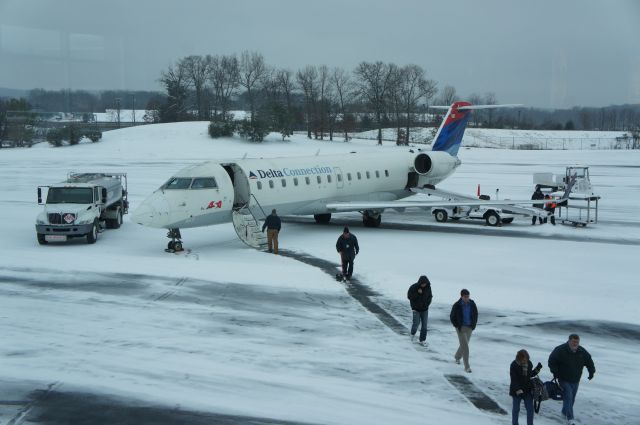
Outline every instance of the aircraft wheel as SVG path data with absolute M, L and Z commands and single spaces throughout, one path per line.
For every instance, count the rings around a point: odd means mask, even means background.
M 181 251 L 183 250 L 182 243 L 180 241 L 176 241 L 173 248 L 176 252 Z
M 175 242 L 173 241 L 169 241 L 167 247 L 168 250 L 174 250 Z
M 500 218 L 497 213 L 493 212 L 494 211 L 489 211 L 485 216 L 485 220 L 487 225 L 492 226 L 498 226 L 501 222 Z
M 434 215 L 437 222 L 446 222 L 448 217 L 447 211 L 439 209 L 434 212 Z
M 314 217 L 316 223 L 321 224 L 326 224 L 330 222 L 331 218 L 331 214 L 329 213 L 327 214 L 315 214 Z
M 381 214 L 377 214 L 372 216 L 369 212 L 365 211 L 363 215 L 363 223 L 365 227 L 379 227 L 381 223 Z

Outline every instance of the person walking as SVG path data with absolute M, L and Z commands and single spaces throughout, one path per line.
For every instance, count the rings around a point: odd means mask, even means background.
M 340 235 L 336 243 L 336 249 L 341 256 L 342 274 L 344 280 L 349 281 L 352 277 L 354 265 L 354 260 L 359 251 L 359 247 L 357 239 L 355 235 L 351 234 L 348 227 L 344 227 L 342 235 Z
M 277 214 L 276 209 L 273 209 L 271 214 L 267 216 L 264 223 L 262 227 L 262 232 L 264 232 L 266 227 L 267 231 L 268 252 L 278 254 L 278 239 L 279 233 L 281 229 L 281 220 Z
M 421 324 L 421 328 L 420 332 L 419 341 L 421 345 L 426 346 L 427 327 L 428 317 L 428 309 L 433 299 L 431 285 L 429 279 L 424 275 L 419 277 L 418 281 L 410 286 L 408 290 L 407 296 L 410 301 L 410 305 L 412 310 L 413 316 L 411 331 L 411 340 L 413 341 L 419 325 Z
M 544 195 L 541 189 L 540 185 L 536 185 L 535 190 L 531 197 L 531 200 L 540 200 L 544 199 Z M 534 215 L 532 217 L 532 225 L 535 225 L 536 219 L 536 217 L 539 221 L 539 224 L 543 224 L 543 218 L 538 216 Z M 543 209 L 544 205 L 544 203 L 535 203 L 531 205 L 535 208 L 542 209 Z
M 588 380 L 592 380 L 595 373 L 595 366 L 591 356 L 586 349 L 580 346 L 580 337 L 576 334 L 570 334 L 567 342 L 560 345 L 555 348 L 550 355 L 548 361 L 549 368 L 555 379 L 556 377 L 563 392 L 563 399 L 562 414 L 566 419 L 568 424 L 574 420 L 574 404 L 584 366 L 588 371 Z
M 462 289 L 460 293 L 460 299 L 453 304 L 450 315 L 450 321 L 456 330 L 459 341 L 459 346 L 454 356 L 456 363 L 459 364 L 462 357 L 466 373 L 472 373 L 469 362 L 469 343 L 472 332 L 476 327 L 478 316 L 478 311 L 475 302 L 470 297 L 470 292 L 466 289 Z
M 512 425 L 519 425 L 519 415 L 521 402 L 524 401 L 527 417 L 527 425 L 533 425 L 534 410 L 533 389 L 531 378 L 537 375 L 543 366 L 539 361 L 534 369 L 527 350 L 522 349 L 517 352 L 515 359 L 510 366 L 510 383 L 509 394 L 512 398 L 513 402 L 512 407 Z

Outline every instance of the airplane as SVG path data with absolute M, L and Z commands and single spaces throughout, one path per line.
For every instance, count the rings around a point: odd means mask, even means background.
M 412 148 L 399 148 L 393 151 L 366 153 L 353 152 L 339 155 L 267 158 L 247 158 L 225 161 L 209 161 L 187 167 L 177 172 L 165 183 L 142 202 L 132 215 L 132 221 L 145 226 L 168 229 L 169 241 L 167 251 L 182 251 L 180 229 L 199 227 L 233 222 L 239 237 L 254 248 L 258 242 L 250 239 L 248 228 L 259 229 L 258 218 L 264 219 L 268 210 L 277 209 L 279 215 L 313 215 L 317 223 L 329 223 L 332 213 L 354 211 L 361 212 L 366 227 L 379 227 L 384 209 L 404 210 L 409 207 L 427 208 L 443 205 L 500 205 L 531 204 L 531 200 L 514 201 L 444 200 L 439 201 L 425 200 L 410 201 L 404 200 L 421 191 L 434 195 L 435 185 L 447 178 L 462 164 L 457 155 L 472 110 L 521 105 L 472 105 L 467 102 L 455 101 L 448 109 L 434 139 L 431 150 Z M 250 217 L 244 222 L 237 217 Z

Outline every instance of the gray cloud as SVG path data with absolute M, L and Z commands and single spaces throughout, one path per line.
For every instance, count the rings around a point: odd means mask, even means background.
M 159 2 L 148 0 L 112 0 L 105 2 L 78 0 L 0 0 L 0 87 L 18 88 L 123 89 L 160 89 L 157 80 L 161 71 L 176 60 L 189 54 L 225 54 L 251 50 L 262 52 L 269 64 L 294 70 L 308 64 L 324 64 L 352 69 L 362 60 L 420 64 L 441 85 L 454 85 L 460 95 L 495 92 L 499 101 L 543 107 L 564 107 L 576 105 L 606 105 L 614 103 L 640 103 L 640 2 L 629 0 L 606 2 L 591 0 L 539 0 L 531 2 L 459 0 L 455 2 L 408 0 L 326 0 L 319 2 L 296 0 L 260 0 Z

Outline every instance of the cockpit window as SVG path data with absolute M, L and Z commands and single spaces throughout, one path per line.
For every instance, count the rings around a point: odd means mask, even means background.
M 174 177 L 169 180 L 162 188 L 163 189 L 188 189 L 191 183 L 192 179 L 190 178 L 176 178 Z
M 192 183 L 191 185 L 191 189 L 206 189 L 217 188 L 216 180 L 212 177 L 206 177 L 204 178 L 194 178 Z

